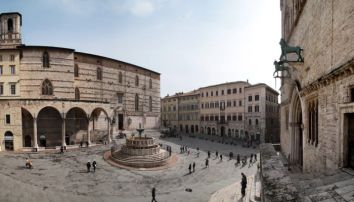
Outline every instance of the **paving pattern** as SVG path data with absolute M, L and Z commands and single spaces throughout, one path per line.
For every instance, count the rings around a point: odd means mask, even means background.
M 55 153 L 39 153 L 31 154 L 4 152 L 0 153 L 0 182 L 1 186 L 0 201 L 96 201 L 111 201 L 130 202 L 151 201 L 151 187 L 157 187 L 157 201 L 208 201 L 216 191 L 240 181 L 242 172 L 249 176 L 255 175 L 257 169 L 256 164 L 250 167 L 234 167 L 235 160 L 228 160 L 227 155 L 231 150 L 234 154 L 238 153 L 249 156 L 252 152 L 257 154 L 257 150 L 240 146 L 222 144 L 195 138 L 184 137 L 183 140 L 172 138 L 157 139 L 158 143 L 169 144 L 173 152 L 177 153 L 178 160 L 174 166 L 163 170 L 148 171 L 130 170 L 122 169 L 112 166 L 102 159 L 103 153 L 109 149 L 108 145 L 68 151 L 63 154 Z M 98 166 L 96 172 L 86 173 L 86 162 L 97 160 Z M 25 159 L 29 155 L 33 161 L 34 169 L 24 169 Z M 179 154 L 180 145 L 185 145 L 191 148 L 191 154 Z M 208 149 L 213 152 L 209 162 L 209 168 L 204 167 Z M 188 167 L 192 162 L 196 162 L 196 172 L 189 174 Z M 224 157 L 223 161 L 214 157 L 217 149 Z M 158 132 L 149 132 L 148 135 L 159 137 Z M 196 147 L 200 147 L 200 154 L 198 158 Z M 191 193 L 185 190 L 192 189 Z M 119 140 L 120 144 L 125 140 Z M 235 189 L 235 193 L 241 191 Z

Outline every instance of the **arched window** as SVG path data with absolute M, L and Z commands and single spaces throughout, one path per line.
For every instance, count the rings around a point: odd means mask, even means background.
M 152 112 L 152 97 L 150 95 L 149 100 L 149 111 Z
M 97 80 L 102 80 L 102 70 L 99 66 L 97 69 Z
M 46 50 L 43 54 L 42 59 L 43 67 L 45 68 L 49 68 L 50 66 L 50 57 L 47 51 Z
M 137 93 L 135 96 L 135 111 L 139 111 L 139 97 Z
M 258 123 L 258 119 L 257 120 L 256 118 L 255 123 L 257 126 L 259 122 Z
M 75 100 L 80 100 L 80 92 L 78 88 L 76 86 L 75 91 Z
M 152 79 L 150 77 L 149 84 L 149 88 L 152 89 Z
M 8 32 L 13 32 L 14 31 L 13 28 L 14 28 L 13 25 L 13 21 L 11 18 L 7 20 Z
M 135 80 L 135 85 L 138 86 L 139 86 L 139 78 L 137 74 Z
M 119 72 L 118 80 L 120 84 L 121 83 L 123 82 L 123 77 L 122 72 Z
M 74 75 L 75 77 L 79 77 L 79 68 L 77 64 L 75 64 L 74 69 Z
M 42 95 L 53 95 L 53 87 L 51 82 L 47 79 L 43 81 L 42 86 Z

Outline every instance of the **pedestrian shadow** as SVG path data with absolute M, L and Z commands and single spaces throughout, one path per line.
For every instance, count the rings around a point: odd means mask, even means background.
M 183 175 L 184 176 L 191 175 L 193 173 L 189 173 L 189 172 Z
M 77 171 L 77 173 L 88 173 L 88 171 L 86 170 L 79 170 L 81 171 Z M 91 172 L 91 171 L 90 170 L 90 172 Z

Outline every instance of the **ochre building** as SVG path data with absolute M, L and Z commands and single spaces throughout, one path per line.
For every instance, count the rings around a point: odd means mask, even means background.
M 282 24 L 282 36 L 289 45 L 302 47 L 303 62 L 289 62 L 289 75 L 282 79 L 281 96 L 281 145 L 282 151 L 289 159 L 292 165 L 297 166 L 305 172 L 318 173 L 331 173 L 340 168 L 349 167 L 354 168 L 354 2 L 350 0 L 337 1 L 333 0 L 320 1 L 298 0 L 293 1 L 281 0 Z
M 30 46 L 22 44 L 21 35 L 22 17 L 20 13 L 1 13 L 0 18 L 0 145 L 1 150 L 41 149 L 60 146 L 66 146 L 78 144 L 82 142 L 95 142 L 110 141 L 113 133 L 123 130 L 134 130 L 139 127 L 150 128 L 158 128 L 160 117 L 160 74 L 151 70 L 135 65 L 105 57 L 86 53 L 77 52 L 73 49 L 43 46 Z

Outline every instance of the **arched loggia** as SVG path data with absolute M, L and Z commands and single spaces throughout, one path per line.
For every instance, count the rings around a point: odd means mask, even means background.
M 33 135 L 34 129 L 34 122 L 32 114 L 27 110 L 27 109 L 23 108 L 21 110 L 22 125 L 23 147 L 33 147 L 34 145 L 34 139 Z
M 37 134 L 38 142 L 40 147 L 50 147 L 61 146 L 62 144 L 62 124 L 63 122 L 61 113 L 56 109 L 53 107 L 48 106 L 41 109 L 38 114 L 37 119 Z
M 110 118 L 105 110 L 101 108 L 95 108 L 92 112 L 90 117 L 89 128 L 90 137 L 90 141 L 95 142 L 99 142 L 101 143 L 106 141 L 110 142 L 111 140 L 111 132 L 112 134 L 111 127 L 112 123 Z
M 73 107 L 75 108 L 72 108 L 66 113 L 65 118 L 65 141 L 66 145 L 71 145 L 78 144 L 81 142 L 87 142 L 87 138 L 88 118 L 86 112 L 82 109 L 78 107 Z

